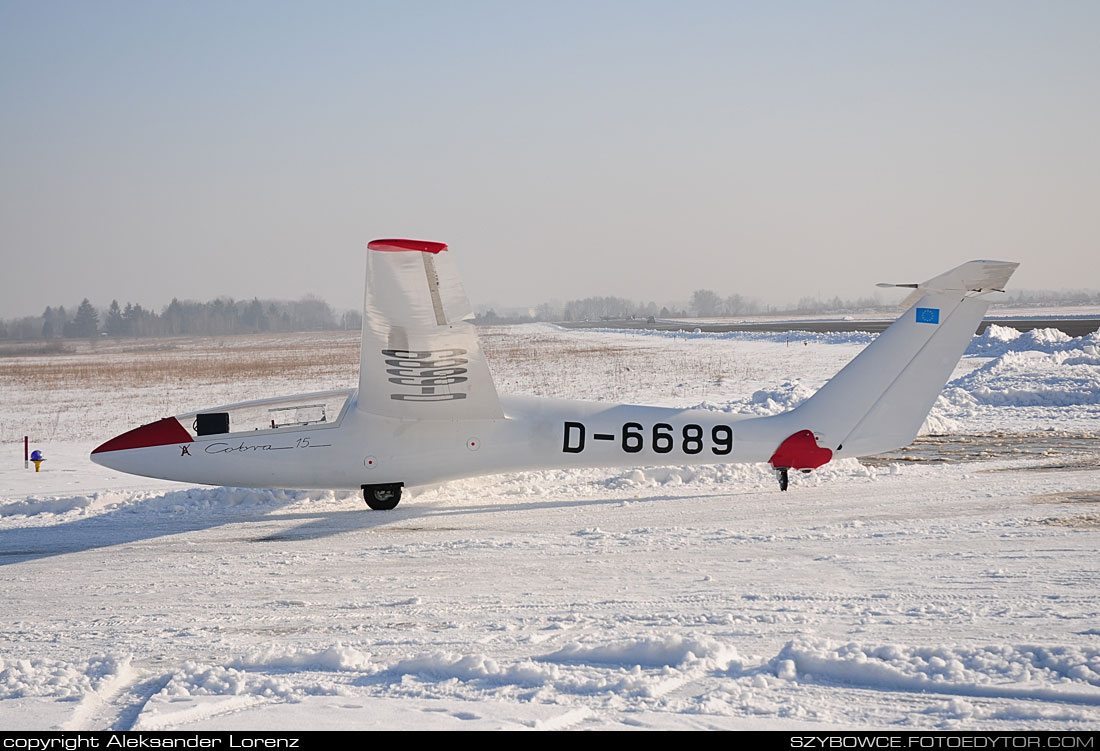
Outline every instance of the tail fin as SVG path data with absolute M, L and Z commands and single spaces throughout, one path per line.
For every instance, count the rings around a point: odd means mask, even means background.
M 816 434 L 820 446 L 829 448 L 842 456 L 863 456 L 902 447 L 911 443 L 981 322 L 990 303 L 981 296 L 1002 289 L 1019 264 L 999 261 L 971 261 L 919 285 L 896 285 L 915 288 L 905 303 L 916 302 L 872 343 L 816 393 L 794 411 L 792 417 Z

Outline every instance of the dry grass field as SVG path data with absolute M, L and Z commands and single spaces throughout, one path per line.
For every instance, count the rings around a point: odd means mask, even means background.
M 57 389 L 106 385 L 137 386 L 194 381 L 202 383 L 262 377 L 273 372 L 296 378 L 317 370 L 354 372 L 359 364 L 359 333 L 326 333 L 309 333 L 214 337 L 184 337 L 112 340 L 72 340 L 30 347 L 13 345 L 0 348 L 0 386 L 14 384 L 42 389 Z
M 208 406 L 295 393 L 354 387 L 359 379 L 359 331 L 212 337 L 172 337 L 149 339 L 64 340 L 46 343 L 7 343 L 0 346 L 0 441 L 18 441 L 26 434 L 37 440 L 95 440 L 161 417 Z M 578 378 L 589 384 L 582 398 L 622 401 L 646 400 L 656 380 L 667 384 L 665 396 L 700 401 L 719 395 L 726 381 L 760 380 L 765 371 L 749 357 L 740 357 L 731 345 L 714 341 L 668 350 L 665 341 L 641 335 L 611 337 L 563 331 L 546 325 L 481 327 L 479 335 L 499 392 L 576 399 Z M 118 405 L 113 409 L 102 409 L 109 402 Z

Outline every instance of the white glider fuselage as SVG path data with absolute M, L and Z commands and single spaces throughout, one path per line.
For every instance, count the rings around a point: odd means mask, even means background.
M 768 461 L 780 442 L 798 428 L 789 415 L 743 418 L 719 412 L 526 397 L 501 397 L 505 417 L 486 420 L 405 420 L 377 416 L 355 409 L 356 392 L 351 392 L 339 418 L 330 424 L 196 436 L 182 427 L 191 414 L 168 419 L 180 425 L 172 443 L 98 452 L 92 458 L 99 463 L 128 473 L 192 483 L 249 487 L 359 489 L 362 485 L 400 483 L 412 486 L 499 472 L 578 467 L 606 467 L 688 463 L 713 464 Z M 210 412 L 234 412 L 233 405 Z M 289 399 L 311 399 L 311 394 Z
M 385 240 L 369 243 L 359 388 L 240 403 L 166 418 L 112 438 L 92 452 L 93 461 L 124 472 L 184 482 L 248 487 L 362 489 L 371 508 L 393 508 L 402 488 L 491 473 L 554 468 L 769 462 L 786 490 L 788 469 L 811 471 L 837 457 L 865 456 L 910 444 L 985 314 L 987 293 L 1001 291 L 1018 264 L 993 261 L 972 261 L 913 288 L 913 305 L 805 403 L 786 413 L 764 417 L 745 417 L 710 411 L 497 395 L 473 325 L 471 310 L 445 245 L 411 240 Z

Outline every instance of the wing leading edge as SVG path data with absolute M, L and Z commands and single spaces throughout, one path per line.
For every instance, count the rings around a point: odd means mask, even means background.
M 368 244 L 359 387 L 358 409 L 372 414 L 400 419 L 498 419 L 504 415 L 473 324 L 473 312 L 446 244 L 412 240 L 375 240 Z

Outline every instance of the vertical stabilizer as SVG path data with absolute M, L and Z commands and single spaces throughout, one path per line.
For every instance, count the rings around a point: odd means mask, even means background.
M 362 337 L 358 409 L 371 414 L 398 419 L 498 419 L 504 416 L 472 319 L 474 315 L 446 244 L 415 240 L 392 239 L 371 241 L 368 246 Z
M 907 302 L 915 303 L 873 342 L 812 397 L 793 411 L 798 423 L 815 432 L 820 445 L 844 456 L 862 456 L 901 447 L 911 443 L 984 317 L 989 304 L 983 295 L 1001 290 L 1019 264 L 999 261 L 972 261 L 921 284 L 907 286 L 915 288 Z

